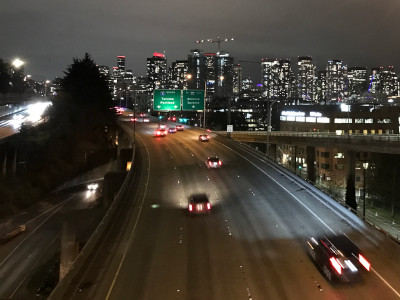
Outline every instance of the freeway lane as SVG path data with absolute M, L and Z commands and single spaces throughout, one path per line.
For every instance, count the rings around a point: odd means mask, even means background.
M 399 245 L 366 225 L 336 204 L 332 204 L 316 191 L 306 189 L 282 171 L 232 143 L 222 144 L 219 138 L 213 138 L 207 143 L 198 142 L 198 130 L 187 130 L 159 138 L 152 137 L 154 124 L 138 124 L 136 129 L 148 172 L 142 179 L 138 205 L 132 205 L 132 213 L 119 231 L 121 239 L 118 245 L 114 242 L 111 253 L 106 240 L 99 252 L 110 253 L 115 259 L 105 261 L 103 255 L 85 270 L 85 277 L 80 282 L 91 282 L 90 287 L 75 294 L 73 299 L 357 299 L 399 299 L 400 284 Z M 372 263 L 374 270 L 363 276 L 363 281 L 352 285 L 330 284 L 310 260 L 305 251 L 304 239 L 308 234 L 344 232 L 360 246 Z M 197 192 L 208 192 L 213 206 L 212 213 L 206 216 L 190 217 L 186 214 L 187 196 Z M 207 169 L 205 165 L 206 157 L 218 155 L 224 163 L 221 169 Z

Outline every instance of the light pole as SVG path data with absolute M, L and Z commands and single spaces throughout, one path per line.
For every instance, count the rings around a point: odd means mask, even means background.
M 268 157 L 269 155 L 269 147 L 270 149 L 269 136 L 271 131 L 271 127 L 272 111 L 272 105 L 278 100 L 269 99 L 267 100 L 268 108 L 268 117 L 267 134 L 267 149 L 266 153 Z
M 366 206 L 366 171 L 368 167 L 369 164 L 365 159 L 362 164 L 363 166 L 363 220 L 365 220 Z

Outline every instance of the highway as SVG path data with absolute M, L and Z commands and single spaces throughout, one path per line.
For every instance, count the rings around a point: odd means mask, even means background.
M 200 130 L 191 128 L 163 137 L 153 137 L 155 123 L 136 123 L 137 150 L 141 155 L 136 174 L 128 192 L 101 242 L 77 276 L 71 281 L 69 290 L 64 294 L 64 299 L 255 299 L 400 299 L 400 245 L 376 230 L 318 191 L 295 178 L 281 167 L 266 160 L 251 150 L 212 133 L 210 142 L 199 142 L 198 137 Z M 372 265 L 372 271 L 363 273 L 361 282 L 353 284 L 337 284 L 328 282 L 306 253 L 305 238 L 310 235 L 346 233 L 361 248 Z M 187 212 L 187 200 L 190 195 L 199 192 L 208 193 L 212 204 L 212 213 L 204 216 L 189 216 Z M 223 162 L 221 169 L 207 169 L 205 163 L 208 156 L 218 156 Z

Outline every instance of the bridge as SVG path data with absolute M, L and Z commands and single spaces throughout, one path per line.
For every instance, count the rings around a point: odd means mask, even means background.
M 263 143 L 273 145 L 285 144 L 289 145 L 339 148 L 347 150 L 369 152 L 396 154 L 400 154 L 400 134 L 353 134 L 339 135 L 329 132 L 299 132 L 277 131 L 270 132 L 266 131 L 237 131 L 230 133 L 230 136 L 233 140 L 246 143 Z M 227 136 L 227 132 L 222 131 L 217 131 L 216 133 Z

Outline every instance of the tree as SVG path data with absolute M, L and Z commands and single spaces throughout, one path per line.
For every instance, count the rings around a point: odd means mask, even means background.
M 390 154 L 383 154 L 373 153 L 370 163 L 371 167 L 367 175 L 368 183 L 368 193 L 373 195 L 377 205 L 380 205 L 391 210 L 392 217 L 394 216 L 398 210 L 400 205 L 400 155 Z
M 7 93 L 10 91 L 11 87 L 10 83 L 11 79 L 9 72 L 10 66 L 1 59 L 0 60 L 0 93 Z
M 355 183 L 354 174 L 352 173 L 348 175 L 346 187 L 345 203 L 351 208 L 355 211 L 357 211 L 357 205 L 355 191 Z

